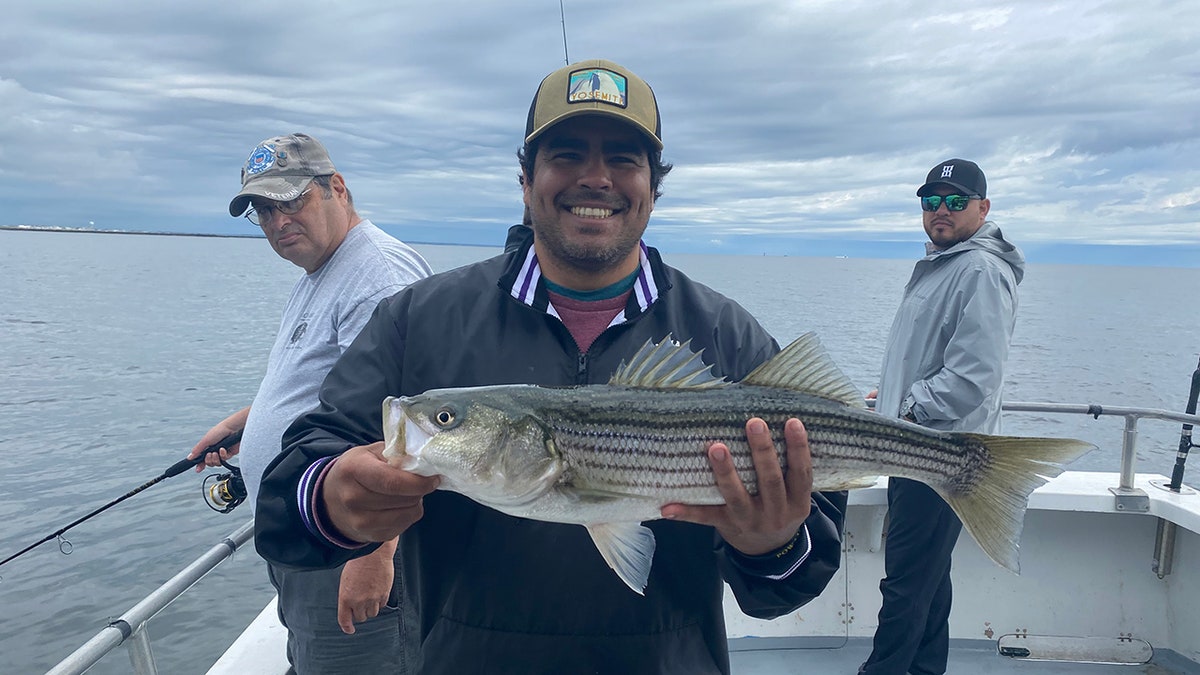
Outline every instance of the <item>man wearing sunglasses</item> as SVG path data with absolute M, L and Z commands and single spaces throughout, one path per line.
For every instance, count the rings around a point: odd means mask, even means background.
M 319 386 L 338 357 L 349 347 L 380 301 L 432 272 L 420 254 L 358 215 L 343 176 L 337 172 L 324 146 L 310 135 L 296 134 L 265 139 L 253 150 L 241 169 L 242 188 L 228 206 L 232 217 L 245 216 L 255 228 L 260 228 L 277 254 L 306 272 L 296 283 L 284 312 L 264 378 L 251 406 L 234 413 L 208 431 L 189 454 L 190 458 L 234 432 L 244 431 L 240 444 L 209 455 L 205 462 L 211 466 L 239 452 L 250 505 L 253 509 L 265 467 L 280 453 L 282 433 L 296 417 L 317 405 Z M 400 665 L 400 617 L 393 591 L 395 539 L 371 554 L 331 569 L 295 571 L 268 564 L 268 575 L 278 594 L 278 613 L 288 632 L 288 659 L 294 671 L 307 674 L 359 672 L 396 672 Z
M 926 256 L 917 262 L 888 336 L 876 405 L 877 413 L 903 418 L 931 429 L 999 434 L 1004 371 L 1018 303 L 1017 288 L 1024 274 L 1024 256 L 987 217 L 990 209 L 985 175 L 974 162 L 951 158 L 934 167 L 918 191 L 927 236 Z M 962 525 L 947 504 L 925 484 L 900 478 L 889 479 L 889 523 L 885 543 L 885 577 L 881 583 L 883 600 L 871 655 L 858 672 L 871 675 L 928 675 L 946 673 L 951 602 L 951 555 Z

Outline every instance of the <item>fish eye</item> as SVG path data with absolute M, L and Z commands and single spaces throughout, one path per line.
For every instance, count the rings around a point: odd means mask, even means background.
M 446 428 L 453 426 L 456 421 L 456 416 L 454 411 L 449 408 L 441 408 L 435 412 L 433 418 L 436 424 L 441 427 Z

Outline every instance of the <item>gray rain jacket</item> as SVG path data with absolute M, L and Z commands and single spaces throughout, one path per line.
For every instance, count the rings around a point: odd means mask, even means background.
M 1023 278 L 1025 263 L 1021 250 L 1005 239 L 999 227 L 989 220 L 970 238 L 943 251 L 933 251 L 916 263 L 891 329 L 885 351 L 876 410 L 882 414 L 896 417 L 908 397 L 917 422 L 932 429 L 973 431 L 994 434 L 999 432 L 1004 372 L 1018 303 L 1017 286 Z

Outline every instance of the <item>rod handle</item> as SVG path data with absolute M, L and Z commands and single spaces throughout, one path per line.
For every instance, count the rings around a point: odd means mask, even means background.
M 183 459 L 173 465 L 164 472 L 163 477 L 168 478 L 182 473 L 190 468 L 203 462 L 207 454 L 218 451 L 223 448 L 228 448 L 240 442 L 243 432 L 242 430 L 238 430 L 206 448 L 194 459 Z

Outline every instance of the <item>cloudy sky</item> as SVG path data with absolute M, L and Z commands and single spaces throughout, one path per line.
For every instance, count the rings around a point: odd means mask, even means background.
M 1200 259 L 1200 3 L 1173 0 L 971 3 L 728 0 L 564 2 L 569 59 L 608 58 L 634 69 L 655 88 L 662 111 L 666 159 L 674 163 L 646 238 L 664 249 L 741 253 L 882 255 L 923 240 L 915 191 L 930 167 L 949 156 L 976 159 L 988 174 L 993 220 L 1034 255 L 1061 256 L 1082 244 L 1137 245 L 1144 251 Z M 43 0 L 6 5 L 0 25 L 0 223 L 217 233 L 251 233 L 250 225 L 227 216 L 227 202 L 238 189 L 239 166 L 260 139 L 303 130 L 324 141 L 355 195 L 360 213 L 411 241 L 496 244 L 521 212 L 516 159 L 530 99 L 542 76 L 566 63 L 558 0 L 507 2 L 370 0 L 204 2 Z

